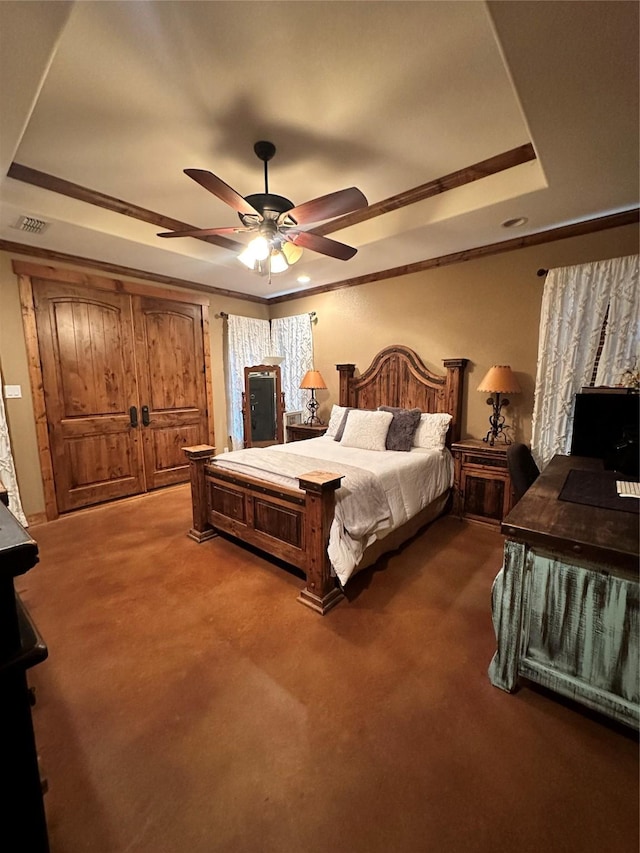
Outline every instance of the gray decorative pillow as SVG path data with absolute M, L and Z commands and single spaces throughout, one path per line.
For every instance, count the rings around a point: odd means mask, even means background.
M 347 418 L 350 411 L 352 411 L 353 407 L 345 407 L 343 416 L 341 422 L 336 431 L 334 437 L 333 435 L 335 441 L 340 442 L 342 438 L 346 424 Z
M 417 408 L 413 409 L 406 409 L 394 407 L 380 406 L 377 410 L 393 413 L 393 419 L 389 427 L 386 440 L 386 450 L 409 452 L 413 444 L 413 437 L 420 422 L 421 410 Z

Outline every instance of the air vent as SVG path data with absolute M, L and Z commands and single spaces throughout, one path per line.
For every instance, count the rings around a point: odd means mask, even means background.
M 34 234 L 41 234 L 48 228 L 50 223 L 30 216 L 21 216 L 14 227 L 22 231 Z

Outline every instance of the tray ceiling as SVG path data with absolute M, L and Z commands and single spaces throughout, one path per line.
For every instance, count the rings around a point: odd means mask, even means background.
M 2 94 L 0 239 L 267 299 L 635 208 L 638 204 L 638 5 L 634 2 L 262 2 L 4 2 L 0 4 Z M 352 185 L 364 191 L 375 215 L 335 231 L 333 222 L 320 231 L 358 248 L 358 254 L 346 263 L 305 250 L 302 260 L 270 281 L 246 270 L 229 250 L 192 238 L 161 240 L 158 225 L 125 213 L 144 211 L 201 228 L 240 224 L 234 211 L 182 174 L 185 168 L 209 169 L 243 195 L 263 191 L 263 170 L 252 149 L 256 139 L 273 140 L 278 152 L 269 165 L 270 190 L 297 203 Z M 89 191 L 91 203 L 8 175 L 13 162 Z M 479 180 L 470 167 L 528 146 L 531 155 Z M 418 189 L 454 173 L 460 185 L 426 198 Z M 24 215 L 49 223 L 41 234 L 18 230 L 17 224 Z M 104 197 L 123 203 L 119 212 L 94 203 Z M 504 221 L 522 217 L 528 221 L 518 229 L 504 229 Z

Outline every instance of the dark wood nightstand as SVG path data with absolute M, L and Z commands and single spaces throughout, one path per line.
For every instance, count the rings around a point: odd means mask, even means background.
M 492 525 L 498 527 L 513 505 L 512 487 L 506 459 L 506 447 L 503 443 L 491 446 L 481 440 L 468 439 L 453 444 L 451 448 L 455 463 L 453 508 L 452 513 L 460 518 Z
M 308 439 L 323 436 L 327 429 L 327 425 L 325 424 L 313 425 L 301 424 L 287 425 L 287 438 L 290 442 Z

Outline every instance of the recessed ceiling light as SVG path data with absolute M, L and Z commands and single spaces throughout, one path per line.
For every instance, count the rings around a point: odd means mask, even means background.
M 310 276 L 304 274 L 297 277 L 297 282 L 303 284 L 310 282 Z
M 525 217 L 518 217 L 505 220 L 502 224 L 502 227 L 508 228 L 519 227 L 527 223 L 528 219 Z

